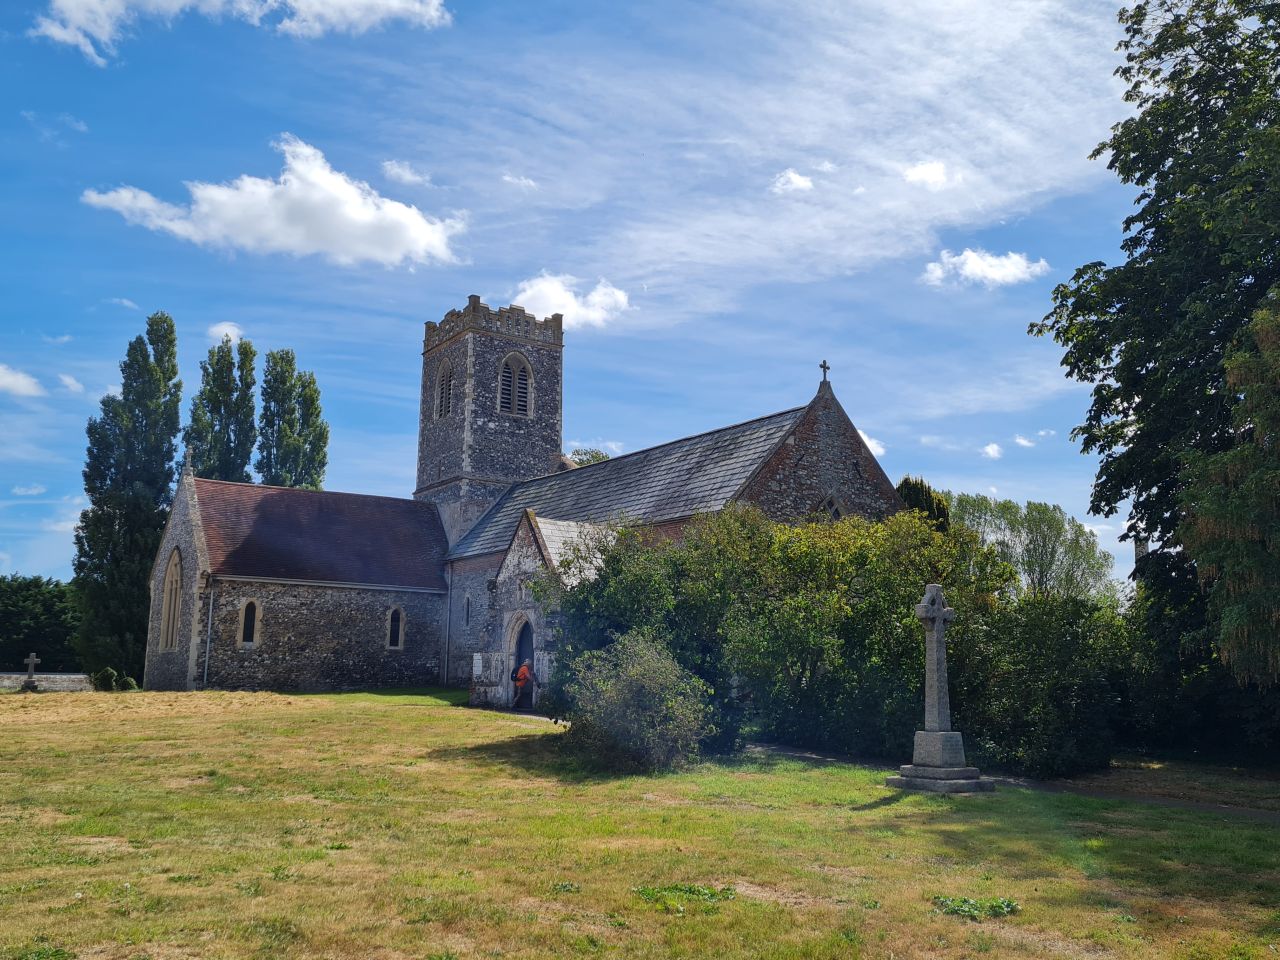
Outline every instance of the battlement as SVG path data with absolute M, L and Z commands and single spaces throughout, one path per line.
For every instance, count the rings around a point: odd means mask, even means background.
M 495 310 L 482 302 L 478 295 L 470 295 L 466 307 L 460 310 L 450 310 L 439 323 L 427 322 L 423 349 L 428 351 L 467 330 L 479 330 L 559 346 L 563 345 L 563 316 L 558 313 L 542 320 L 515 304 Z

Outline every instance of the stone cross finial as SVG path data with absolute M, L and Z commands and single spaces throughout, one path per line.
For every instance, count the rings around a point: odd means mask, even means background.
M 946 606 L 941 586 L 937 584 L 928 584 L 922 603 L 916 606 L 916 614 L 925 626 L 926 640 L 925 731 L 947 731 L 951 730 L 945 640 L 946 625 L 954 618 L 954 610 Z
M 33 651 L 23 662 L 28 668 L 28 680 L 34 679 L 35 673 L 35 667 L 42 662 Z
M 828 378 L 827 375 L 830 369 L 830 365 L 824 360 L 819 365 L 823 373 L 822 381 L 826 382 Z

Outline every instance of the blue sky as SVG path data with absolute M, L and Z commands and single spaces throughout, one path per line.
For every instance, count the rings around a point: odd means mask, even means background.
M 888 0 L 842 4 L 652 2 L 626 9 L 589 2 L 508 3 L 441 0 L 16 0 L 0 9 L 0 571 L 68 576 L 88 417 L 118 380 L 117 364 L 148 313 L 163 308 L 177 320 L 186 409 L 209 344 L 230 323 L 264 351 L 288 345 L 318 378 L 332 432 L 328 488 L 408 496 L 413 486 L 421 326 L 478 292 L 488 302 L 566 314 L 565 440 L 627 451 L 808 401 L 828 360 L 836 392 L 894 480 L 911 471 L 939 487 L 1056 502 L 1095 527 L 1127 573 L 1131 551 L 1115 542 L 1120 519 L 1085 516 L 1094 464 L 1067 436 L 1087 408 L 1088 389 L 1063 378 L 1056 345 L 1025 333 L 1048 309 L 1052 289 L 1084 261 L 1114 260 L 1132 197 L 1089 152 L 1126 110 L 1115 68 L 1115 6 L 1083 0 Z

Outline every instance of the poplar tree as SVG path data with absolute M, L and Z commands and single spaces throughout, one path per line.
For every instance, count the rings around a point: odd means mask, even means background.
M 168 314 L 159 311 L 148 318 L 146 334 L 131 341 L 121 366 L 121 392 L 102 397 L 99 416 L 90 418 L 87 426 L 88 448 L 83 476 L 89 507 L 82 512 L 75 534 L 76 554 L 73 564 L 82 617 L 74 644 L 85 669 L 93 672 L 109 665 L 129 675 L 140 676 L 144 663 L 150 601 L 148 580 L 171 502 L 175 472 L 176 441 L 179 431 L 181 384 L 178 376 L 175 323 Z
M 263 484 L 314 489 L 321 489 L 327 464 L 327 450 L 329 427 L 322 414 L 318 384 L 313 373 L 297 370 L 295 353 L 287 348 L 267 353 L 262 388 L 262 407 L 259 420 L 257 470 Z
M 239 482 L 250 482 L 249 466 L 257 436 L 254 399 L 256 351 L 250 341 L 242 338 L 236 343 L 227 335 L 210 350 L 207 360 L 201 362 L 201 385 L 192 402 L 189 424 L 184 435 L 187 453 L 193 473 L 202 478 Z

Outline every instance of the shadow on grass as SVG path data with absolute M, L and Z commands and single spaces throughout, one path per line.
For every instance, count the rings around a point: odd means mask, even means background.
M 576 752 L 565 743 L 563 735 L 553 730 L 542 733 L 525 734 L 464 746 L 439 748 L 428 751 L 425 756 L 429 759 L 443 762 L 462 761 L 502 767 L 542 777 L 550 777 L 571 783 L 601 782 L 640 775 L 636 770 L 616 769 L 592 762 Z
M 391 705 L 418 706 L 468 706 L 469 692 L 465 690 L 435 687 L 401 687 L 351 691 L 289 691 L 290 696 L 317 697 L 340 697 L 346 700 L 399 700 L 403 703 Z
M 1135 896 L 1156 899 L 1183 897 L 1269 906 L 1280 900 L 1280 831 L 1269 825 L 1196 812 L 1157 808 L 1127 799 L 1106 800 L 1007 788 L 997 791 L 994 804 L 958 801 L 919 823 L 918 828 L 963 859 L 988 863 L 1012 876 L 1029 877 L 1047 874 L 1066 862 L 1099 886 L 1084 894 L 1078 905 L 1106 890 L 1123 899 Z

